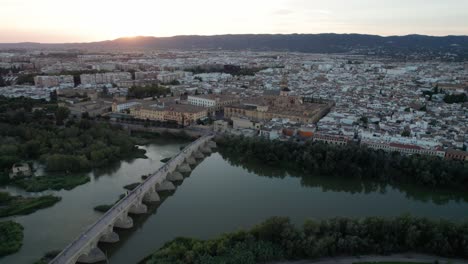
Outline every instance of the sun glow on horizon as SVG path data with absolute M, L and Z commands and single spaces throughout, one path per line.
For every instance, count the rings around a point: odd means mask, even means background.
M 239 0 L 235 1 L 207 0 L 192 1 L 182 0 L 163 1 L 159 0 L 136 0 L 130 1 L 112 0 L 0 0 L 0 42 L 34 41 L 39 42 L 81 42 L 111 40 L 124 37 L 150 36 L 167 37 L 177 35 L 202 35 L 264 33 L 363 33 L 384 35 L 427 34 L 431 35 L 468 34 L 468 1 L 458 0 L 414 0 L 410 1 L 400 0 L 388 2 L 369 0 L 350 0 L 345 2 L 337 0 L 320 1 L 316 0 Z

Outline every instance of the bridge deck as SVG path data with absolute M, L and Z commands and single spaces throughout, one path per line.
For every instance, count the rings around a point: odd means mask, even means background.
M 92 243 L 97 240 L 103 231 L 110 226 L 114 224 L 115 220 L 121 216 L 122 212 L 128 210 L 136 201 L 141 201 L 145 193 L 151 189 L 155 185 L 164 181 L 168 173 L 173 171 L 182 163 L 183 163 L 188 154 L 197 149 L 202 145 L 212 139 L 213 135 L 206 135 L 191 143 L 174 157 L 144 181 L 105 213 L 93 224 L 85 231 L 65 248 L 62 252 L 53 259 L 50 263 L 55 264 L 67 264 L 76 259 L 83 253 L 80 253 Z

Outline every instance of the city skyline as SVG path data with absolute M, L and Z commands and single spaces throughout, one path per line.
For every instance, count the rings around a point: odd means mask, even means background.
M 401 0 L 388 2 L 366 0 L 362 1 L 312 1 L 296 0 L 250 1 L 244 0 L 220 3 L 213 0 L 203 0 L 196 2 L 190 2 L 179 0 L 168 2 L 140 0 L 133 1 L 131 5 L 123 1 L 99 1 L 83 0 L 78 3 L 71 1 L 46 0 L 40 2 L 28 0 L 0 0 L 2 8 L 0 19 L 0 42 L 35 42 L 48 43 L 89 42 L 115 39 L 120 37 L 147 36 L 167 37 L 178 35 L 260 34 L 321 33 L 346 33 L 373 34 L 382 36 L 420 34 L 437 36 L 454 35 L 468 35 L 468 2 L 459 0 L 438 1 L 434 0 L 426 1 L 419 0 L 405 1 Z

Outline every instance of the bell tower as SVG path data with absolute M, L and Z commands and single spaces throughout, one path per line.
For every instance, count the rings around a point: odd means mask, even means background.
M 283 75 L 283 77 L 280 83 L 280 96 L 289 96 L 289 92 L 291 91 L 288 87 L 288 82 L 287 75 Z

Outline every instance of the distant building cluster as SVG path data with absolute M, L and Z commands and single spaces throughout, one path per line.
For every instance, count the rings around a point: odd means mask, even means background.
M 61 75 L 57 76 L 38 76 L 34 77 L 34 82 L 36 87 L 39 88 L 51 88 L 55 87 L 66 88 L 70 88 L 74 87 L 74 81 L 73 76 L 69 75 Z
M 234 134 L 263 136 L 272 139 L 284 140 L 291 137 L 344 144 L 349 141 L 359 142 L 370 148 L 409 154 L 422 154 L 463 160 L 468 144 L 468 62 L 448 62 L 436 57 L 426 61 L 427 55 L 415 53 L 403 61 L 391 56 L 385 57 L 358 55 L 328 55 L 282 52 L 184 51 L 118 52 L 85 52 L 77 55 L 68 51 L 29 51 L 25 53 L 8 52 L 0 53 L 1 75 L 6 86 L 0 88 L 0 95 L 11 97 L 26 97 L 49 100 L 51 92 L 58 91 L 59 99 L 77 116 L 85 114 L 93 116 L 116 114 L 133 119 L 175 123 L 181 126 L 195 126 L 199 124 L 211 124 L 215 130 Z M 129 91 L 133 87 L 155 89 L 162 87 L 166 94 L 148 92 L 145 99 L 130 98 Z
M 132 77 L 130 73 L 128 72 L 111 72 L 107 73 L 89 74 L 84 74 L 80 76 L 81 82 L 81 84 L 85 86 L 88 85 L 93 86 L 91 85 L 108 84 L 117 84 L 118 82 L 125 81 L 131 81 Z

